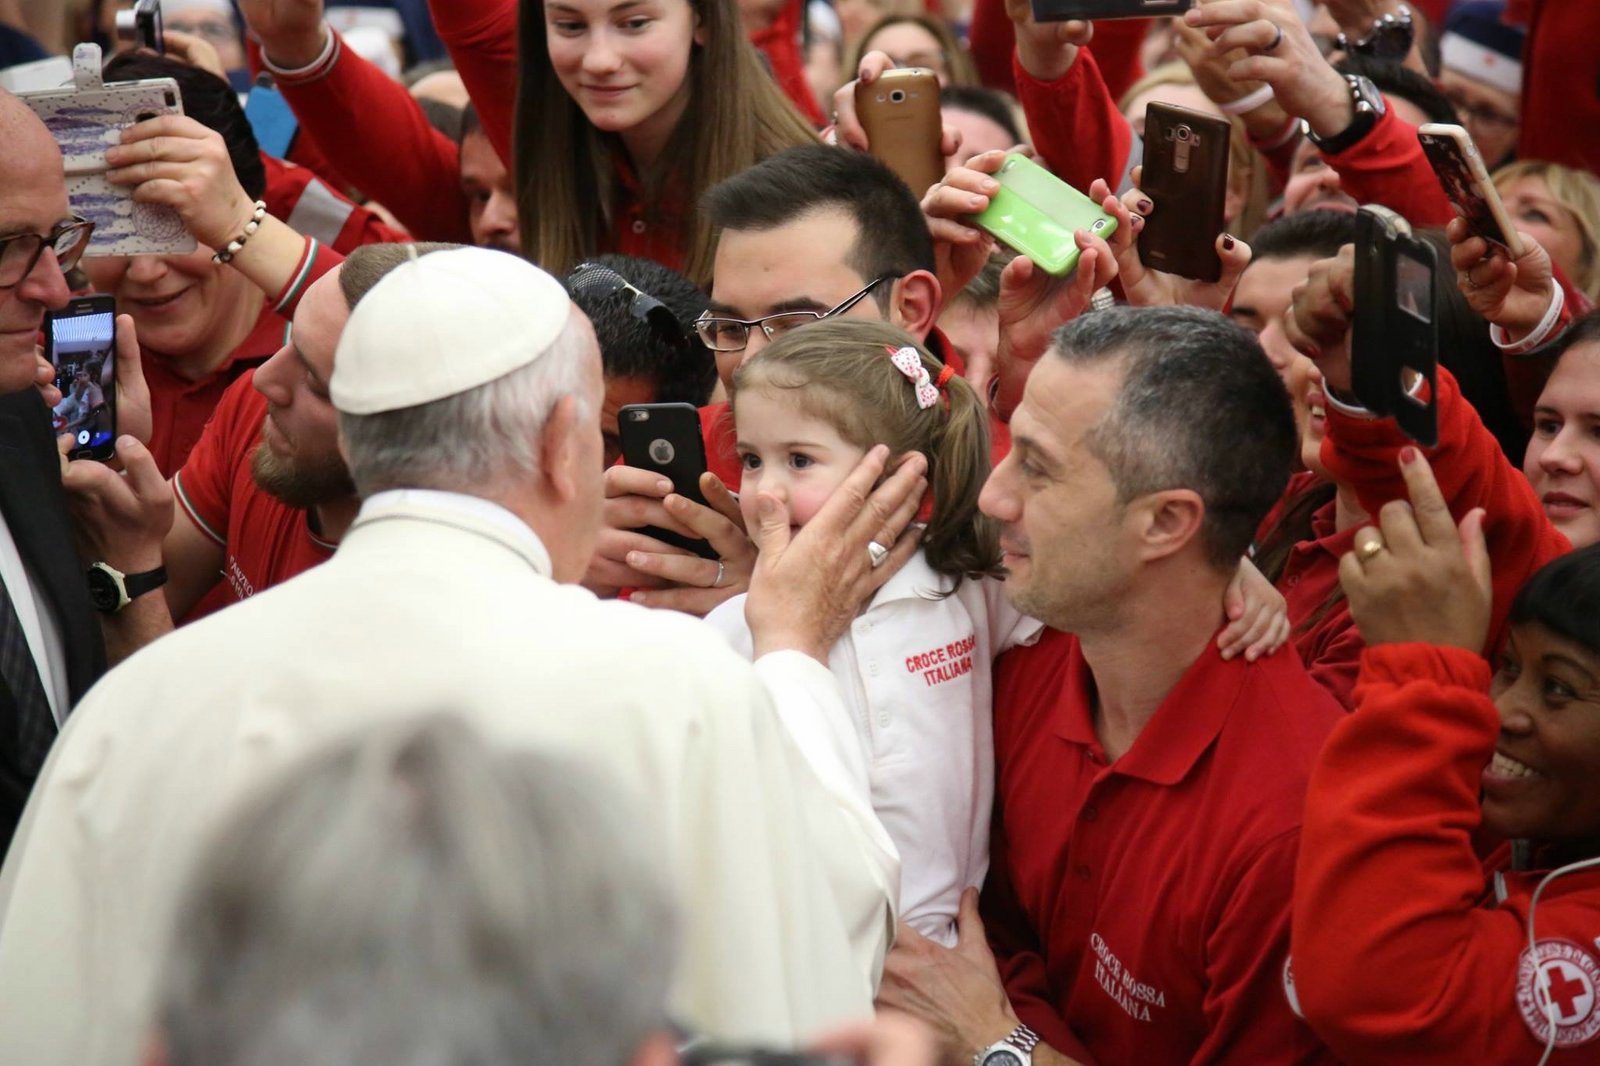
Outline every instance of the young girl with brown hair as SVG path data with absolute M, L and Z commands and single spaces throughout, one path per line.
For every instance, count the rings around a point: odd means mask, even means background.
M 884 585 L 828 656 L 856 725 L 875 810 L 903 859 L 899 915 L 920 932 L 949 946 L 955 942 L 955 921 L 963 888 L 980 886 L 986 871 L 993 781 L 991 668 L 995 656 L 1013 645 L 1033 642 L 1042 626 L 1009 605 L 1000 580 L 998 530 L 978 509 L 978 496 L 991 466 L 986 414 L 973 389 L 898 328 L 878 320 L 843 319 L 820 322 L 780 337 L 734 372 L 731 401 L 743 471 L 740 497 L 748 526 L 755 529 L 758 492 L 784 498 L 794 527 L 804 526 L 872 446 L 887 444 L 894 459 L 918 451 L 927 458 L 931 500 L 920 552 Z M 717 608 L 708 618 L 746 655 L 752 651 L 742 595 Z

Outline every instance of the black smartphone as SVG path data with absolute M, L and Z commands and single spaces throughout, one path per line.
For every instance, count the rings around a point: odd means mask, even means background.
M 115 323 L 115 302 L 112 296 L 97 295 L 73 298 L 62 311 L 47 313 L 45 325 L 46 353 L 55 370 L 55 383 L 63 398 L 53 409 L 53 424 L 57 435 L 70 434 L 74 441 L 68 458 L 107 460 L 113 455 L 116 436 Z
M 160 0 L 137 0 L 132 8 L 118 12 L 116 18 L 117 38 L 134 43 L 138 47 L 150 49 L 160 54 L 165 54 L 164 27 Z
M 619 428 L 624 464 L 662 474 L 672 481 L 676 493 L 705 506 L 706 501 L 699 487 L 700 476 L 708 469 L 697 407 L 686 403 L 624 405 L 619 411 Z M 639 530 L 644 534 L 709 559 L 717 559 L 717 553 L 705 539 L 687 537 L 671 531 L 648 526 Z
M 1216 238 L 1223 231 L 1232 127 L 1227 120 L 1176 105 L 1150 103 L 1146 110 L 1143 169 L 1140 186 L 1157 207 L 1146 221 L 1138 239 L 1141 260 L 1148 268 L 1208 282 L 1220 280 L 1222 265 L 1215 249 Z
M 1433 246 L 1412 236 L 1409 224 L 1399 215 L 1381 206 L 1365 205 L 1358 211 L 1352 295 L 1354 306 L 1351 334 L 1352 386 L 1361 404 L 1375 414 L 1392 417 L 1409 438 L 1431 448 L 1438 440 L 1436 394 L 1437 352 L 1437 256 Z
M 1193 5 L 1193 0 L 1032 0 L 1032 9 L 1035 20 L 1040 22 L 1074 20 L 1096 20 L 1180 15 Z

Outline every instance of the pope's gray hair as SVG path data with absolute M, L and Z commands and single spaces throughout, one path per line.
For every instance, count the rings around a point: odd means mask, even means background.
M 514 1066 L 543 1062 L 574 1066 L 625 1066 L 644 1040 L 664 1026 L 676 927 L 666 865 L 645 811 L 618 780 L 576 760 L 491 744 L 455 717 L 433 715 L 370 729 L 302 761 L 248 799 L 219 824 L 188 880 L 158 994 L 158 1021 L 172 1066 Z
M 573 308 L 564 328 L 538 359 L 493 381 L 447 398 L 412 407 L 368 415 L 339 413 L 339 427 L 351 476 L 362 498 L 388 489 L 425 488 L 458 491 L 489 488 L 534 474 L 538 471 L 538 437 L 559 399 L 572 394 L 578 401 L 580 423 L 593 415 L 583 395 L 586 372 L 599 375 L 597 349 L 587 319 Z M 457 357 L 455 353 L 439 352 L 441 360 Z

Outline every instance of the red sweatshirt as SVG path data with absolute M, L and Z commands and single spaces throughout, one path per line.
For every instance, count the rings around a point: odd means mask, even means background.
M 1005 9 L 1004 0 L 975 0 L 968 31 L 969 49 L 983 85 L 1015 94 L 1017 90 L 1012 62 L 1015 45 L 1015 28 Z M 1096 21 L 1090 49 L 1094 53 L 1114 99 L 1118 99 L 1145 73 L 1139 51 L 1151 23 L 1148 18 Z
M 1549 1032 L 1526 931 L 1528 904 L 1542 876 L 1484 867 L 1472 848 L 1480 822 L 1479 777 L 1493 754 L 1499 727 L 1498 711 L 1485 694 L 1491 676 L 1486 662 L 1465 650 L 1404 643 L 1372 648 L 1363 655 L 1356 710 L 1334 729 L 1310 779 L 1297 873 L 1292 941 L 1294 989 L 1310 1025 L 1345 1061 L 1376 1066 L 1470 1063 L 1500 1066 L 1538 1062 Z M 1600 870 L 1565 875 L 1541 893 L 1537 914 L 1537 966 L 1545 973 L 1557 1019 L 1555 1065 L 1600 1062 Z
M 1520 471 L 1511 467 L 1494 437 L 1485 429 L 1471 405 L 1462 399 L 1453 377 L 1441 366 L 1436 381 L 1439 434 L 1439 446 L 1425 451 L 1452 514 L 1458 521 L 1476 506 L 1486 509 L 1484 528 L 1493 567 L 1493 616 L 1485 654 L 1492 654 L 1502 646 L 1511 602 L 1528 578 L 1550 560 L 1571 550 L 1570 541 L 1550 524 L 1532 488 Z M 1369 419 L 1349 416 L 1330 406 L 1328 410 L 1328 433 L 1321 448 L 1321 461 L 1332 479 L 1356 488 L 1362 509 L 1375 516 L 1388 501 L 1408 498 L 1398 465 L 1398 450 L 1410 444 L 1391 419 Z
M 302 133 L 312 137 L 340 176 L 383 205 L 420 239 L 471 243 L 467 204 L 459 183 L 459 149 L 455 142 L 429 124 L 420 107 L 404 87 L 351 49 L 335 34 L 332 61 L 306 76 L 277 75 L 277 84 L 301 124 Z
M 1034 145 L 1043 163 L 1057 176 L 1084 193 L 1095 178 L 1105 178 L 1114 191 L 1121 187 L 1134 139 L 1133 131 L 1117 108 L 1092 54 L 1082 49 L 1067 73 L 1052 83 L 1040 82 L 1027 73 L 1017 60 L 1013 65 L 1016 89 Z
M 801 29 L 806 0 L 787 0 L 769 27 L 749 33 L 751 43 L 765 55 L 773 75 L 780 87 L 806 118 L 819 128 L 824 124 L 825 119 L 806 74 L 804 58 L 801 49 Z
M 1311 523 L 1312 538 L 1295 544 L 1275 587 L 1286 599 L 1286 611 L 1293 630 L 1292 643 L 1311 676 L 1347 708 L 1351 705 L 1359 658 L 1364 644 L 1350 614 L 1348 603 L 1341 597 L 1333 607 L 1323 610 L 1339 587 L 1338 568 L 1341 557 L 1353 549 L 1355 529 L 1335 531 L 1336 504 L 1331 501 L 1314 513 Z M 1306 471 L 1292 478 L 1283 498 L 1287 502 L 1323 480 L 1317 475 Z
M 1529 28 L 1525 44 L 1518 157 L 1555 162 L 1600 174 L 1600 4 L 1578 0 L 1515 0 L 1507 5 L 1510 19 L 1522 18 Z
M 983 896 L 984 917 L 1011 1003 L 1019 1016 L 1055 1048 L 1071 1055 L 1077 1041 L 1104 1064 L 1331 1063 L 1332 1058 L 1291 1010 L 1284 988 L 1292 881 L 1306 783 L 1319 748 L 1343 710 L 1284 652 L 1248 664 L 1241 657 L 1225 662 L 1212 643 L 1185 672 L 1128 751 L 1111 762 L 1095 736 L 1094 681 L 1075 637 L 1047 629 L 1038 644 L 1006 653 L 998 662 L 993 722 L 998 775 L 990 869 Z
M 386 224 L 378 214 L 356 203 L 324 182 L 309 169 L 268 156 L 263 153 L 261 157 L 267 172 L 267 186 L 264 198 L 268 212 L 304 236 L 312 237 L 343 256 L 364 244 L 410 241 L 411 235 Z

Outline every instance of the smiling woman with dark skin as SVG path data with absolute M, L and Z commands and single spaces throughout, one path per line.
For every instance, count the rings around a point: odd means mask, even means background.
M 1600 544 L 1558 558 L 1535 573 L 1512 603 L 1509 638 L 1493 668 L 1478 655 L 1488 628 L 1491 592 L 1481 509 L 1454 523 L 1425 459 L 1408 448 L 1399 461 L 1411 498 L 1384 506 L 1380 529 L 1364 529 L 1341 564 L 1341 579 L 1368 649 L 1363 655 L 1356 709 L 1333 732 L 1311 779 L 1297 871 L 1289 993 L 1319 1036 L 1345 1061 L 1383 1065 L 1404 1063 L 1594 1063 L 1600 1055 L 1600 637 Z

